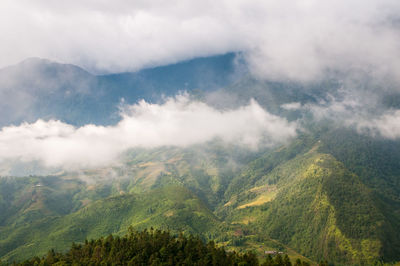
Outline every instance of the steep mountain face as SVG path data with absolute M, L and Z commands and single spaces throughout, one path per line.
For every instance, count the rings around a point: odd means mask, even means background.
M 311 150 L 292 159 L 278 166 L 257 181 L 255 186 L 234 196 L 230 213 L 228 219 L 234 222 L 250 221 L 247 226 L 256 232 L 278 240 L 296 250 L 300 253 L 313 258 L 326 258 L 330 261 L 340 263 L 372 263 L 373 260 L 382 256 L 383 246 L 387 240 L 384 233 L 385 223 L 388 219 L 384 215 L 371 190 L 361 182 L 359 177 L 349 171 L 331 155 L 318 153 L 318 146 L 314 146 Z
M 321 140 L 324 144 L 321 148 L 321 152 L 328 152 L 344 164 L 345 167 L 358 176 L 362 183 L 369 188 L 373 197 L 373 202 L 385 218 L 379 232 L 383 240 L 382 243 L 383 247 L 382 252 L 383 257 L 398 257 L 398 251 L 400 247 L 399 237 L 400 235 L 398 228 L 400 228 L 400 192 L 399 188 L 400 176 L 400 167 L 399 163 L 400 155 L 400 145 L 399 141 L 393 141 L 384 139 L 367 137 L 350 130 L 333 130 L 327 134 Z
M 247 75 L 232 83 L 234 55 L 226 55 L 131 73 L 102 76 L 94 76 L 74 66 L 63 66 L 64 71 L 53 70 L 61 66 L 46 62 L 25 62 L 26 67 L 40 69 L 39 74 L 21 79 L 29 82 L 4 83 L 5 76 L 10 76 L 22 65 L 0 71 L 2 83 L 2 93 L 17 87 L 25 88 L 34 83 L 38 97 L 29 107 L 33 116 L 49 114 L 77 125 L 88 122 L 111 123 L 113 110 L 122 97 L 130 104 L 140 98 L 156 101 L 160 94 L 172 95 L 183 88 L 189 91 L 193 97 L 222 109 L 244 104 L 253 98 L 270 112 L 294 120 L 301 118 L 303 131 L 284 145 L 253 150 L 216 140 L 200 145 L 185 148 L 171 147 L 128 150 L 118 166 L 62 173 L 52 176 L 0 177 L 0 258 L 10 261 L 45 254 L 48 249 L 67 250 L 72 241 L 82 242 L 87 238 L 96 238 L 110 234 L 124 235 L 130 226 L 139 230 L 151 227 L 198 234 L 205 240 L 212 240 L 232 251 L 255 250 L 261 257 L 266 249 L 286 252 L 292 258 L 301 258 L 310 262 L 326 259 L 338 265 L 369 265 L 379 261 L 393 262 L 400 260 L 400 142 L 360 133 L 356 130 L 330 121 L 309 119 L 310 112 L 283 108 L 283 104 L 295 103 L 301 106 L 323 103 L 328 105 L 334 95 L 339 95 L 340 82 L 332 80 L 308 85 L 261 81 Z M 32 81 L 38 75 L 47 75 L 46 80 L 55 79 L 48 87 Z M 388 103 L 386 94 L 378 105 L 395 108 L 397 103 L 394 96 Z M 70 76 L 58 84 L 66 68 L 76 79 L 72 85 Z M 34 107 L 47 96 L 49 106 Z M 78 88 L 86 88 L 92 92 L 88 94 Z M 98 93 L 92 94 L 94 88 L 98 88 Z M 73 88 L 70 93 L 66 96 L 69 87 Z M 79 115 L 86 112 L 87 118 Z

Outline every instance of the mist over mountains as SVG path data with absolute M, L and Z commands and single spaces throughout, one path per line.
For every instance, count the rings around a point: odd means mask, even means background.
M 143 99 L 147 101 L 158 103 L 162 101 L 164 97 L 174 96 L 180 92 L 189 91 L 196 89 L 207 91 L 226 86 L 234 81 L 236 73 L 234 53 L 205 59 L 197 59 L 165 67 L 161 67 L 144 70 L 134 73 L 125 73 L 100 76 L 93 75 L 77 66 L 57 63 L 42 59 L 34 58 L 28 59 L 16 65 L 0 69 L 0 90 L 2 97 L 0 108 L 4 114 L 0 122 L 2 126 L 24 122 L 33 122 L 40 118 L 47 120 L 60 120 L 75 125 L 94 124 L 107 125 L 114 124 L 120 119 L 118 107 L 122 100 L 126 104 L 133 104 Z
M 0 91 L 4 96 L 0 106 L 4 112 L 0 137 L 2 141 L 1 159 L 3 175 L 23 175 L 41 173 L 53 173 L 118 164 L 129 149 L 168 146 L 186 147 L 219 139 L 254 150 L 283 144 L 317 124 L 330 123 L 336 127 L 352 128 L 363 135 L 396 140 L 399 136 L 398 125 L 399 118 L 396 86 L 372 79 L 365 73 L 343 75 L 339 74 L 328 76 L 322 81 L 304 82 L 263 80 L 253 75 L 249 70 L 240 53 L 231 53 L 223 55 L 196 59 L 171 65 L 142 70 L 138 72 L 106 75 L 93 75 L 77 66 L 61 64 L 41 59 L 28 59 L 16 65 L 0 70 Z
M 82 243 L 88 240 L 85 247 L 107 245 L 107 235 L 114 234 L 116 244 L 122 236 L 133 230 L 162 229 L 176 235 L 195 234 L 199 241 L 211 241 L 228 252 L 252 252 L 262 263 L 268 253 L 277 258 L 282 253 L 293 261 L 300 259 L 313 265 L 325 260 L 334 265 L 396 265 L 400 260 L 400 53 L 399 24 L 400 4 L 396 0 L 350 1 L 207 1 L 203 2 L 121 1 L 71 1 L 63 3 L 24 0 L 18 1 L 5 0 L 0 3 L 0 35 L 4 37 L 0 45 L 0 210 L 0 265 L 46 255 L 50 260 L 54 252 L 66 252 L 73 242 Z M 90 252 L 93 261 L 106 252 Z M 166 261 L 168 252 L 159 250 L 159 255 Z M 75 243 L 71 250 L 80 249 Z
M 2 93 L 9 96 L 8 101 L 2 101 L 2 109 L 19 100 L 27 102 L 26 110 L 4 118 L 0 136 L 0 153 L 2 176 L 0 183 L 1 236 L 0 245 L 1 256 L 7 261 L 43 254 L 51 247 L 64 251 L 71 242 L 113 234 L 125 234 L 129 225 L 140 231 L 150 226 L 201 235 L 205 239 L 217 241 L 232 250 L 252 250 L 261 255 L 265 249 L 281 250 L 293 258 L 302 258 L 311 262 L 325 259 L 338 264 L 367 264 L 379 261 L 398 261 L 400 215 L 399 179 L 398 98 L 393 85 L 371 81 L 363 74 L 358 78 L 337 75 L 315 82 L 270 81 L 257 78 L 240 62 L 241 54 L 227 54 L 131 73 L 95 76 L 76 66 L 59 64 L 43 60 L 31 59 L 2 70 Z

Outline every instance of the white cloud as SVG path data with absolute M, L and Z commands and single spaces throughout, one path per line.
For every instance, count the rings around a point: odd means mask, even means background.
M 302 107 L 300 102 L 292 102 L 290 103 L 282 104 L 281 107 L 282 108 L 286 110 L 297 110 L 302 108 L 300 107 Z
M 400 43 L 398 21 L 400 5 L 399 1 L 362 1 L 358 0 L 344 1 L 294 1 L 285 0 L 281 1 L 269 1 L 269 9 L 263 9 L 265 19 L 260 27 L 260 36 L 254 49 L 249 51 L 249 59 L 254 70 L 262 76 L 268 75 L 277 78 L 290 78 L 302 80 L 311 80 L 321 77 L 325 71 L 339 71 L 346 72 L 350 70 L 359 69 L 377 76 L 396 75 L 400 72 L 400 65 L 398 59 L 400 57 L 399 48 Z
M 323 100 L 318 103 L 310 103 L 303 105 L 298 105 L 295 103 L 290 103 L 282 106 L 283 108 L 291 110 L 291 108 L 304 112 L 311 112 L 313 120 L 318 122 L 327 119 L 339 126 L 350 127 L 356 129 L 360 134 L 364 134 L 376 137 L 380 137 L 395 140 L 400 138 L 400 109 L 390 109 L 380 106 L 378 101 L 373 94 L 366 93 L 363 95 L 359 92 L 355 94 L 347 93 L 342 89 L 340 93 L 341 100 L 331 95 L 330 94 L 327 101 Z
M 400 70 L 400 39 L 399 24 L 400 4 L 398 0 L 293 0 L 277 0 L 165 1 L 111 1 L 73 0 L 64 2 L 41 0 L 1 0 L 0 5 L 0 34 L 2 38 L 0 45 L 0 65 L 9 65 L 32 55 L 80 65 L 90 70 L 116 72 L 139 69 L 148 66 L 170 63 L 184 59 L 239 50 L 243 51 L 253 71 L 263 77 L 282 79 L 312 80 L 319 77 L 327 70 L 345 72 L 352 69 L 361 69 L 373 75 L 398 77 Z
M 199 56 L 204 56 L 233 51 L 242 51 L 251 71 L 263 78 L 284 80 L 291 79 L 303 81 L 318 79 L 327 71 L 348 73 L 354 70 L 365 71 L 373 77 L 386 77 L 400 79 L 400 4 L 398 0 L 274 0 L 168 1 L 80 0 L 62 1 L 1 0 L 0 5 L 0 67 L 15 63 L 28 57 L 35 56 L 79 65 L 94 72 L 116 72 L 136 70 L 148 66 L 166 64 Z M 0 132 L 0 160 L 40 161 L 51 167 L 91 167 L 111 162 L 127 149 L 135 147 L 152 147 L 166 145 L 184 146 L 204 142 L 219 136 L 229 142 L 239 142 L 245 145 L 254 146 L 265 136 L 270 144 L 280 142 L 296 134 L 296 125 L 266 112 L 255 102 L 234 110 L 219 111 L 199 102 L 191 102 L 185 97 L 178 97 L 160 105 L 142 102 L 127 109 L 117 126 L 106 127 L 90 125 L 77 128 L 59 121 L 45 121 L 2 128 Z M 309 110 L 318 118 L 332 118 L 342 123 L 355 125 L 361 131 L 366 130 L 390 138 L 398 138 L 398 111 L 387 112 L 368 121 L 368 96 L 361 100 L 356 97 L 312 105 L 292 103 L 281 106 L 287 110 Z M 30 99 L 20 91 L 15 100 L 22 109 Z
M 359 132 L 362 133 L 370 134 L 374 136 L 379 136 L 390 139 L 394 140 L 400 138 L 400 109 L 395 111 L 389 111 L 380 116 L 376 118 L 370 119 L 365 119 L 353 122 L 356 126 Z
M 103 126 L 87 125 L 77 128 L 59 121 L 47 121 L 39 120 L 33 124 L 26 123 L 16 126 L 3 127 L 0 133 L 0 161 L 19 160 L 25 162 L 40 161 L 45 167 L 60 167 L 71 170 L 83 167 L 90 167 L 103 166 L 116 160 L 121 153 L 131 148 L 140 147 L 150 148 L 167 145 L 180 146 L 186 146 L 209 141 L 215 138 L 220 138 L 229 143 L 241 144 L 253 148 L 263 141 L 270 145 L 282 142 L 296 135 L 297 124 L 288 122 L 282 118 L 269 114 L 253 100 L 247 105 L 234 110 L 217 110 L 203 103 L 190 101 L 187 96 L 182 95 L 175 98 L 170 98 L 162 105 L 143 102 L 127 107 L 120 122 L 114 126 Z

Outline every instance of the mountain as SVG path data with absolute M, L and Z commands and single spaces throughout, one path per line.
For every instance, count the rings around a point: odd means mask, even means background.
M 0 102 L 0 111 L 3 115 L 0 119 L 0 126 L 12 124 L 18 124 L 25 121 L 33 122 L 39 119 L 58 119 L 73 125 L 95 124 L 108 125 L 119 121 L 119 107 L 121 100 L 130 105 L 142 99 L 151 102 L 159 102 L 163 97 L 174 96 L 179 92 L 196 90 L 208 91 L 227 86 L 240 77 L 240 72 L 238 72 L 234 52 L 224 55 L 195 59 L 170 65 L 151 68 L 132 73 L 125 73 L 101 75 L 94 75 L 77 66 L 58 63 L 43 59 L 33 58 L 28 59 L 16 65 L 0 69 L 0 99 L 8 99 Z
M 310 149 L 275 167 L 270 171 L 260 170 L 256 168 L 246 169 L 243 174 L 239 176 L 241 180 L 252 178 L 256 180 L 253 186 L 232 193 L 228 205 L 230 211 L 222 208 L 220 212 L 226 212 L 227 220 L 233 223 L 244 223 L 250 230 L 277 240 L 304 255 L 314 258 L 323 258 L 339 264 L 370 264 L 380 257 L 398 260 L 397 253 L 392 251 L 399 248 L 398 228 L 399 224 L 398 208 L 397 204 L 387 204 L 378 191 L 363 183 L 361 178 L 330 154 L 321 153 L 323 142 L 318 141 Z M 253 176 L 258 172 L 263 174 Z
M 140 195 L 130 194 L 106 198 L 82 208 L 78 211 L 61 217 L 53 216 L 35 220 L 29 225 L 20 226 L 6 239 L 2 239 L 1 250 L 8 252 L 4 259 L 14 259 L 46 253 L 50 246 L 58 250 L 63 250 L 73 242 L 79 242 L 86 238 L 92 239 L 111 234 L 125 234 L 130 226 L 136 229 L 143 229 L 152 227 L 163 228 L 179 232 L 198 233 L 211 230 L 212 226 L 217 222 L 217 219 L 192 192 L 182 187 L 166 187 Z M 18 249 L 8 249 L 14 245 L 18 245 Z M 11 230 L 12 226 L 4 229 Z M 2 235 L 7 231 L 2 230 Z
M 44 253 L 52 247 L 63 252 L 73 241 L 78 242 L 114 233 L 122 236 L 130 226 L 139 230 L 151 227 L 198 234 L 204 238 L 222 244 L 229 250 L 256 250 L 259 254 L 265 250 L 279 250 L 289 254 L 292 259 L 299 258 L 310 261 L 328 260 L 337 264 L 370 264 L 378 260 L 393 261 L 399 260 L 399 202 L 389 180 L 381 180 L 378 186 L 366 175 L 356 172 L 357 165 L 326 151 L 335 141 L 331 134 L 338 134 L 337 130 L 329 130 L 313 135 L 304 135 L 282 147 L 236 158 L 243 165 L 235 165 L 227 159 L 231 157 L 229 149 L 210 142 L 208 153 L 195 149 L 164 148 L 151 151 L 133 151 L 125 166 L 114 170 L 129 173 L 123 178 L 113 181 L 82 181 L 71 175 L 58 176 L 2 179 L 1 188 L 9 193 L 3 194 L 2 205 L 12 218 L 3 220 L 1 228 L 0 250 L 5 260 L 22 259 Z M 86 172 L 88 179 L 106 175 L 107 171 Z M 363 151 L 358 147 L 347 144 L 346 148 L 358 154 Z M 356 133 L 341 131 L 350 140 Z M 380 154 L 374 146 L 369 152 Z M 365 141 L 373 141 L 371 137 L 363 137 Z M 371 163 L 364 160 L 362 165 Z M 394 141 L 390 145 L 400 145 Z M 11 200 L 14 204 L 7 207 Z
M 87 239 L 105 237 L 109 234 L 124 236 L 130 227 L 137 230 L 153 227 L 174 233 L 195 234 L 204 240 L 212 240 L 229 251 L 253 251 L 262 259 L 266 251 L 278 251 L 289 255 L 292 260 L 299 258 L 310 263 L 326 260 L 337 265 L 372 265 L 376 263 L 394 263 L 400 259 L 400 140 L 362 133 L 354 127 L 338 123 L 329 117 L 318 120 L 312 118 L 309 109 L 284 109 L 283 104 L 306 106 L 332 103 L 341 93 L 342 82 L 334 79 L 307 84 L 263 81 L 242 73 L 240 77 L 230 79 L 234 69 L 225 66 L 234 64 L 233 54 L 212 58 L 205 58 L 139 72 L 100 76 L 94 76 L 72 66 L 68 66 L 74 74 L 96 83 L 103 94 L 99 93 L 93 104 L 104 109 L 107 115 L 112 113 L 107 108 L 115 105 L 123 96 L 129 102 L 142 97 L 154 101 L 158 94 L 173 95 L 178 91 L 176 84 L 186 88 L 194 97 L 220 109 L 227 109 L 246 103 L 254 97 L 267 111 L 294 121 L 299 119 L 302 129 L 297 136 L 282 144 L 254 149 L 227 143 L 218 139 L 206 143 L 188 147 L 161 147 L 149 149 L 139 148 L 127 151 L 117 166 L 77 171 L 67 171 L 51 176 L 0 177 L 0 258 L 6 261 L 21 260 L 44 255 L 52 248 L 63 253 L 75 242 L 82 243 Z M 376 109 L 388 108 L 393 111 L 398 103 L 395 96 L 388 102 L 388 94 L 379 99 Z M 201 69 L 209 69 L 211 75 L 204 86 L 204 76 L 197 76 Z M 72 98 L 71 105 L 82 111 L 84 105 Z M 70 118 L 76 124 L 94 120 L 95 114 L 87 120 Z M 60 110 L 69 110 L 62 97 Z M 105 116 L 104 121 L 110 124 L 111 116 Z M 137 88 L 127 92 L 126 88 Z

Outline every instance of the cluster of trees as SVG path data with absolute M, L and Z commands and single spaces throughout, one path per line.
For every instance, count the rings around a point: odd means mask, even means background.
M 66 253 L 57 253 L 51 250 L 43 258 L 35 257 L 18 265 L 73 265 L 157 265 L 258 265 L 257 257 L 252 253 L 246 253 L 242 254 L 226 252 L 223 248 L 219 248 L 212 241 L 206 244 L 198 237 L 191 236 L 187 237 L 182 234 L 176 237 L 165 231 L 150 229 L 152 230 L 139 232 L 131 230 L 125 237 L 110 236 L 96 240 L 87 241 L 83 244 L 73 244 L 70 250 Z
M 60 253 L 50 250 L 43 258 L 35 257 L 20 263 L 14 263 L 14 265 L 244 265 L 251 266 L 260 264 L 255 254 L 251 252 L 242 253 L 228 252 L 222 247 L 218 247 L 212 242 L 204 243 L 199 237 L 179 235 L 175 237 L 166 231 L 156 230 L 151 229 L 140 232 L 131 230 L 125 237 L 110 236 L 96 240 L 87 241 L 83 244 L 73 244 L 69 251 L 65 253 Z M 277 255 L 273 258 L 269 256 L 261 265 L 270 266 L 288 266 L 292 265 L 287 255 L 283 257 L 281 255 Z M 294 265 L 306 266 L 308 264 L 298 260 Z

